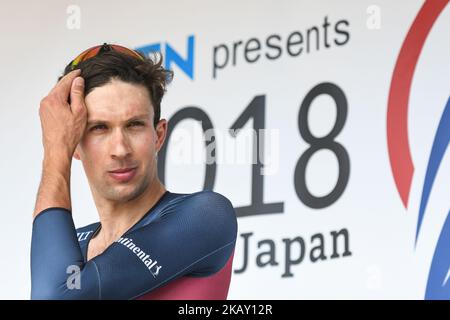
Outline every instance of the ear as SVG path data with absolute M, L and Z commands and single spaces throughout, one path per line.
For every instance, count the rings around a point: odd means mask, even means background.
M 155 129 L 156 131 L 156 150 L 158 153 L 164 143 L 167 133 L 168 124 L 166 119 L 161 119 L 158 123 Z

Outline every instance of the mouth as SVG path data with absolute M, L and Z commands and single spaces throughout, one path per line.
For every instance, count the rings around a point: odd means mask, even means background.
M 114 179 L 120 182 L 127 182 L 131 180 L 135 176 L 137 169 L 137 167 L 133 167 L 135 168 L 122 168 L 111 171 L 108 171 L 109 176 L 110 176 Z

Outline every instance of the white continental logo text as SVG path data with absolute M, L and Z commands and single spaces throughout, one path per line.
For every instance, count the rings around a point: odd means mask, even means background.
M 135 245 L 132 239 L 126 238 L 121 238 L 116 241 L 117 242 L 123 245 L 133 252 L 145 265 L 154 277 L 156 277 L 159 273 L 162 266 L 157 265 L 157 260 L 155 260 L 151 259 L 149 254 L 146 254 L 142 249 Z

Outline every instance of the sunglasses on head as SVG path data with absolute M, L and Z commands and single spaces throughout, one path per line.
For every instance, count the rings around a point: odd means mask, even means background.
M 130 56 L 138 58 L 142 60 L 145 60 L 139 53 L 133 50 L 119 45 L 111 44 L 104 43 L 103 45 L 98 45 L 90 48 L 84 51 L 69 63 L 68 67 L 70 70 L 74 70 L 78 64 L 98 55 L 102 53 L 107 52 L 112 50 L 129 55 Z

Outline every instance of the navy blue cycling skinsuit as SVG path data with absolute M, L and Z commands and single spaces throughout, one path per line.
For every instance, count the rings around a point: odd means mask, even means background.
M 70 210 L 62 208 L 47 208 L 37 215 L 33 223 L 31 250 L 31 276 L 32 284 L 31 299 L 222 299 L 226 299 L 231 275 L 231 268 L 237 233 L 237 221 L 233 207 L 229 200 L 220 194 L 210 191 L 206 191 L 190 194 L 178 194 L 167 191 L 154 206 L 133 226 L 101 254 L 87 261 L 87 249 L 90 239 L 102 228 L 99 222 L 75 230 Z M 73 271 L 78 278 L 71 287 L 69 278 L 73 280 Z

